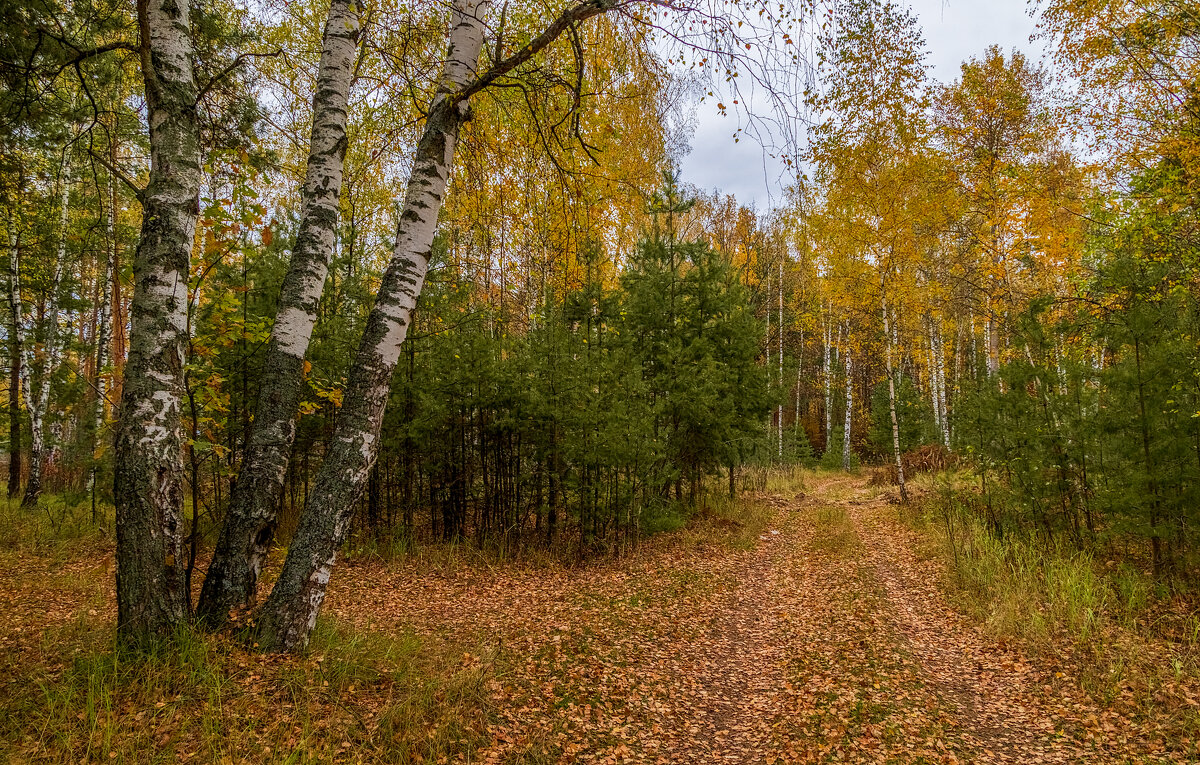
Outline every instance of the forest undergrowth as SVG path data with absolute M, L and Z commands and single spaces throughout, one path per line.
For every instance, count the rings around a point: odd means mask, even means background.
M 18 502 L 0 502 L 0 668 L 0 760 L 18 762 L 417 762 L 474 761 L 487 743 L 505 740 L 488 733 L 499 713 L 487 687 L 511 669 L 512 654 L 479 619 L 514 615 L 495 610 L 501 602 L 550 614 L 554 609 L 545 601 L 573 588 L 572 600 L 594 618 L 615 604 L 679 597 L 707 580 L 692 573 L 671 571 L 665 580 L 633 585 L 625 596 L 610 595 L 603 586 L 612 576 L 627 578 L 634 561 L 617 553 L 581 562 L 574 539 L 549 548 L 532 545 L 514 549 L 445 543 L 411 547 L 358 544 L 350 552 L 344 580 L 335 583 L 334 613 L 322 618 L 308 652 L 295 658 L 260 655 L 237 633 L 214 636 L 184 629 L 151 656 L 115 653 L 114 549 L 110 507 L 93 508 L 46 496 L 38 510 L 21 509 Z M 648 539 L 637 555 L 652 561 L 682 551 L 748 549 L 767 521 L 756 501 L 733 500 L 715 489 L 693 511 L 690 522 Z M 758 471 L 746 480 L 762 488 L 789 483 L 791 473 Z M 580 575 L 592 588 L 568 586 Z

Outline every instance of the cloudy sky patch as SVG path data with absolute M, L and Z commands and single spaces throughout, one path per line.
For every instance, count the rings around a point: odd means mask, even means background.
M 1032 60 L 1040 60 L 1045 51 L 1041 40 L 1029 41 L 1036 28 L 1036 19 L 1031 17 L 1026 0 L 912 0 L 911 5 L 923 28 L 932 78 L 947 83 L 957 78 L 960 65 L 966 59 L 979 56 L 988 45 L 998 44 L 1007 52 L 1015 49 L 1023 52 Z M 755 203 L 761 212 L 780 202 L 782 189 L 789 180 L 782 163 L 768 156 L 759 144 L 746 138 L 735 144 L 733 136 L 738 126 L 736 115 L 721 116 L 714 98 L 698 105 L 696 130 L 691 141 L 692 150 L 682 161 L 683 180 L 705 190 L 717 189 L 735 195 L 743 204 Z

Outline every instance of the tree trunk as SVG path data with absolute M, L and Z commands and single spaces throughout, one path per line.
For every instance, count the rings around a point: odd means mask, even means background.
M 8 487 L 8 497 L 14 500 L 19 493 L 22 475 L 21 417 L 20 413 L 21 381 L 23 373 L 21 331 L 21 315 L 19 277 L 19 245 L 17 229 L 10 209 L 8 223 L 10 269 L 9 274 L 9 303 L 11 324 L 9 332 L 10 369 L 8 410 L 9 416 L 10 443 Z
M 574 26 L 615 6 L 612 0 L 590 0 L 569 7 L 541 33 L 480 76 L 475 75 L 485 36 L 484 19 L 491 0 L 456 0 L 453 8 L 447 57 L 414 159 L 397 230 L 394 252 L 384 275 L 348 380 L 329 449 L 301 517 L 279 579 L 258 618 L 259 644 L 264 650 L 291 651 L 305 646 L 317 619 L 337 552 L 347 532 L 354 507 L 375 457 L 392 375 L 425 277 L 437 222 L 452 165 L 460 126 L 470 117 L 469 98 L 533 56 Z M 462 503 L 456 530 L 461 533 Z M 462 485 L 454 489 L 465 500 Z
M 469 114 L 468 103 L 449 97 L 474 80 L 485 32 L 481 16 L 489 0 L 456 0 L 454 8 L 447 58 L 415 157 L 396 234 L 395 247 L 350 373 L 329 451 L 319 471 L 314 489 L 304 508 L 280 576 L 258 619 L 260 645 L 266 650 L 289 651 L 304 647 L 315 624 L 337 552 L 347 532 L 354 506 L 374 460 L 392 373 L 425 277 L 437 221 L 450 174 L 460 126 Z
M 782 463 L 783 453 L 783 434 L 784 430 L 783 413 L 783 406 L 784 342 L 783 307 L 784 300 L 783 293 L 783 260 L 784 256 L 781 252 L 779 268 L 778 303 L 778 326 L 779 334 L 778 357 L 778 371 L 780 394 L 779 402 L 777 406 L 777 415 L 778 457 Z
M 994 377 L 998 374 L 1000 363 L 1000 343 L 998 323 L 990 303 L 986 323 L 987 361 L 988 376 Z
M 95 486 L 103 444 L 103 428 L 105 421 L 108 395 L 106 371 L 108 347 L 111 333 L 111 283 L 116 250 L 115 233 L 115 190 L 113 177 L 110 172 L 107 179 L 106 226 L 106 249 L 99 290 L 101 302 L 97 319 L 97 331 L 95 341 L 95 401 L 92 462 L 88 482 L 88 492 L 93 498 L 93 507 L 95 507 Z
M 944 340 L 940 323 L 935 323 L 935 357 L 937 380 L 938 400 L 937 405 L 941 427 L 942 440 L 946 448 L 950 448 L 950 425 L 948 417 L 945 364 Z
M 845 410 L 843 448 L 843 470 L 849 471 L 851 467 L 851 436 L 853 400 L 852 355 L 847 348 L 845 355 L 846 388 L 845 401 Z
M 907 502 L 908 497 L 901 453 L 901 443 L 896 404 L 896 383 L 893 368 L 893 349 L 892 336 L 889 330 L 889 320 L 886 299 L 883 299 L 882 312 L 886 347 L 885 352 L 886 370 L 888 379 L 889 399 L 889 412 L 891 421 L 894 463 L 896 467 L 901 500 Z M 844 463 L 847 461 L 844 455 Z
M 313 107 L 313 123 L 299 229 L 289 268 L 282 285 L 276 320 L 263 364 L 259 396 L 241 468 L 232 491 L 228 513 L 200 594 L 197 616 L 216 625 L 226 621 L 232 609 L 255 601 L 257 581 L 274 533 L 277 511 L 295 435 L 298 408 L 305 389 L 303 362 L 310 341 L 335 241 L 347 139 L 346 132 L 349 91 L 352 83 L 360 29 L 359 14 L 354 0 L 334 0 L 329 9 Z
M 794 417 L 794 429 L 798 444 L 798 439 L 802 425 L 801 412 L 801 397 L 802 379 L 804 355 L 804 333 L 802 328 L 799 333 L 797 352 L 797 370 L 795 394 Z
M 825 428 L 825 440 L 824 451 L 828 451 L 832 446 L 833 398 L 832 399 L 831 331 L 827 318 L 824 329 L 824 362 L 823 366 L 824 378 Z
M 132 321 L 115 445 L 114 496 L 116 511 L 116 581 L 119 639 L 128 644 L 143 644 L 174 629 L 186 616 L 191 602 L 185 584 L 183 516 L 183 472 L 181 418 L 182 378 L 187 329 L 187 289 L 189 265 L 196 225 L 201 170 L 189 4 L 168 0 L 139 0 L 138 15 L 151 151 L 150 179 L 143 197 L 143 224 L 134 262 Z
M 773 383 L 771 374 L 772 368 L 771 352 L 772 348 L 771 325 L 771 299 L 770 292 L 771 282 L 770 269 L 768 265 L 764 291 L 764 297 L 766 330 L 764 338 L 765 348 L 765 370 L 767 374 L 768 390 L 772 387 Z M 767 443 L 770 444 L 774 440 L 773 429 L 774 424 L 773 414 L 768 408 L 766 423 L 765 421 Z M 673 326 L 673 322 L 667 325 Z
M 60 166 L 60 215 L 58 241 L 52 278 L 49 288 L 42 341 L 40 382 L 36 399 L 33 394 L 32 375 L 34 367 L 32 353 L 27 353 L 22 366 L 25 372 L 22 378 L 22 387 L 26 408 L 29 414 L 31 435 L 29 471 L 22 503 L 22 507 L 36 507 L 40 498 L 44 468 L 47 460 L 46 418 L 49 412 L 49 400 L 53 376 L 58 360 L 58 290 L 66 257 L 66 243 L 69 212 L 69 167 L 64 146 L 64 157 Z M 14 260 L 13 266 L 16 284 L 19 291 L 19 264 Z M 19 311 L 20 299 L 18 291 L 16 302 Z
M 934 420 L 935 429 L 940 431 L 942 427 L 941 416 L 941 411 L 939 406 L 937 364 L 936 346 L 937 342 L 935 332 L 935 321 L 931 314 L 927 319 L 928 339 L 928 363 L 929 373 L 928 388 Z

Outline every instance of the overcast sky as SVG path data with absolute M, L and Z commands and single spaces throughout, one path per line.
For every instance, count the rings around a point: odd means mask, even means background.
M 988 45 L 999 44 L 1006 52 L 1016 48 L 1035 61 L 1044 55 L 1041 41 L 1030 42 L 1036 23 L 1025 0 L 909 0 L 923 28 L 932 77 L 945 83 L 957 78 L 961 61 L 980 55 Z M 734 193 L 742 203 L 755 202 L 761 212 L 779 202 L 781 168 L 754 143 L 744 140 L 735 144 L 731 136 L 737 126 L 736 117 L 718 115 L 714 101 L 699 104 L 697 127 L 691 142 L 692 150 L 682 163 L 683 180 L 706 190 L 719 189 L 725 193 Z

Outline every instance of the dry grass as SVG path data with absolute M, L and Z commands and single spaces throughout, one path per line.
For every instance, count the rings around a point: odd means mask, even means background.
M 1045 659 L 1057 662 L 1096 700 L 1127 715 L 1131 720 L 1154 721 L 1182 740 L 1200 738 L 1200 601 L 1164 589 L 1134 566 L 1111 557 L 1098 558 L 1093 552 L 1010 533 L 1000 540 L 990 532 L 985 523 L 953 498 L 973 489 L 973 477 L 955 472 L 921 478 L 922 499 L 901 513 L 908 524 L 921 532 L 926 542 L 926 554 L 942 559 L 946 572 L 945 586 L 953 602 L 977 621 L 984 630 L 1003 641 L 1013 641 Z

